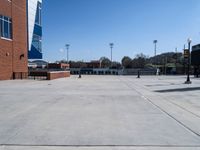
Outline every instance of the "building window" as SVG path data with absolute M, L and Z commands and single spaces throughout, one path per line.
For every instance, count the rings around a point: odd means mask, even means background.
M 12 39 L 12 22 L 11 18 L 5 16 L 1 16 L 0 14 L 0 36 L 4 38 L 11 39 Z
M 36 18 L 35 23 L 39 25 L 41 25 L 41 3 L 39 1 L 38 3 L 36 15 Z
M 42 42 L 41 37 L 35 34 L 33 34 L 33 36 L 32 47 L 33 45 L 35 49 L 40 52 L 42 51 Z

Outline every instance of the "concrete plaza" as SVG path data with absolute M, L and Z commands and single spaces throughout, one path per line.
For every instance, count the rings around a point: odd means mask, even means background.
M 66 150 L 160 150 L 191 150 L 200 150 L 200 79 L 192 79 L 193 84 L 189 85 L 183 84 L 186 79 L 184 76 L 143 76 L 139 79 L 134 76 L 83 76 L 80 80 L 76 75 L 72 77 L 50 81 L 19 80 L 13 81 L 0 81 L 0 150 Z

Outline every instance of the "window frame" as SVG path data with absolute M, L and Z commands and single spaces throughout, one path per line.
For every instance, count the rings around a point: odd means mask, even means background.
M 7 17 L 7 16 L 0 15 L 0 35 L 1 39 L 3 39 L 12 40 L 13 36 L 13 34 L 12 31 L 13 33 L 12 21 L 11 17 Z M 5 28 L 5 22 L 7 25 L 6 24 L 7 28 L 6 30 Z

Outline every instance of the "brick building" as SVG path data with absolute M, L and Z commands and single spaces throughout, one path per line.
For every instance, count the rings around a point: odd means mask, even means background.
M 2 80 L 16 78 L 25 78 L 27 75 L 28 70 L 27 67 L 27 25 L 26 4 L 26 0 L 0 0 L 0 32 L 0 79 Z
M 41 54 L 41 17 L 40 9 L 41 11 L 41 5 L 40 0 L 0 0 L 0 80 L 17 79 L 26 78 L 28 74 L 28 58 L 29 54 L 36 44 L 35 52 L 38 48 Z M 35 54 L 33 51 L 30 55 L 30 57 Z M 36 59 L 36 56 L 32 57 Z M 28 9 L 32 8 L 33 10 Z M 41 59 L 41 55 L 39 56 Z

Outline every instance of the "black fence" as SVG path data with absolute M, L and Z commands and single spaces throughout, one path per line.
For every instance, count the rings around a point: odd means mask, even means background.
M 115 69 L 115 70 L 113 69 L 109 70 L 111 69 L 106 69 L 92 68 L 80 68 L 82 69 L 78 68 L 71 68 L 70 71 L 70 73 L 74 75 L 78 75 L 80 73 L 84 75 L 118 75 L 120 70 Z
M 29 78 L 30 79 L 32 79 L 37 80 L 35 79 L 47 80 L 47 76 L 48 72 L 47 70 L 29 70 L 29 76 L 28 74 Z

